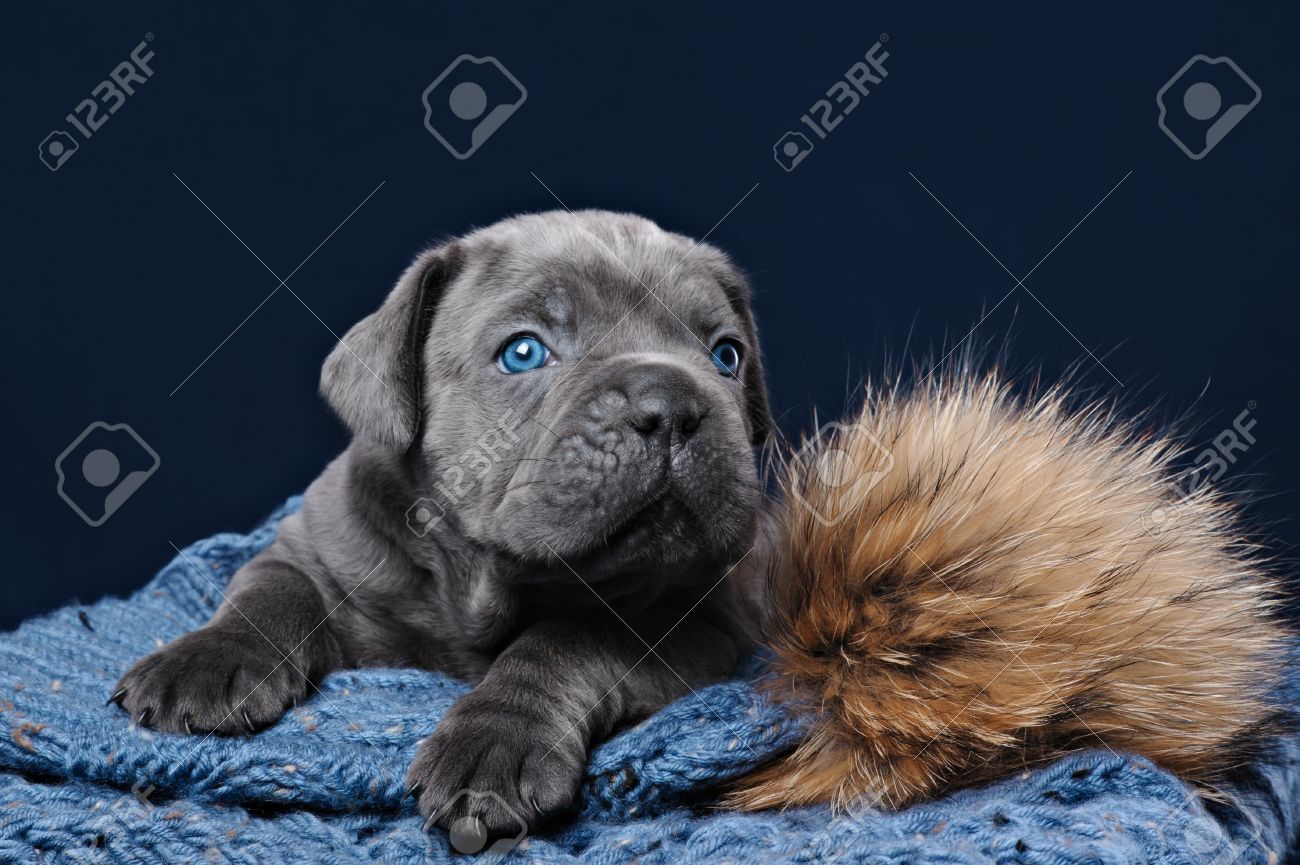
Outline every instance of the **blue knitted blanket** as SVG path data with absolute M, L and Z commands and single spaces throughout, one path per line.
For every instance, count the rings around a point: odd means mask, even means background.
M 328 676 L 317 695 L 256 736 L 229 738 L 171 735 L 140 728 L 105 700 L 121 673 L 136 659 L 207 620 L 221 599 L 213 590 L 272 540 L 279 519 L 299 506 L 294 498 L 250 535 L 225 534 L 194 544 L 131 598 L 73 607 L 30 621 L 0 642 L 0 862 L 83 863 L 363 863 L 473 862 L 452 852 L 442 832 L 425 833 L 401 782 L 418 744 L 467 686 L 439 674 L 410 670 L 349 671 Z M 801 723 L 767 702 L 753 684 L 763 671 L 756 660 L 745 665 L 734 679 L 679 701 L 599 747 L 590 760 L 577 819 L 519 842 L 505 859 L 525 863 L 821 863 L 1197 863 L 1271 865 L 1287 860 L 1300 819 L 1300 733 L 1283 741 L 1250 789 L 1229 791 L 1236 804 L 1207 807 L 1186 785 L 1142 758 L 1103 751 L 1081 753 L 1048 767 L 896 813 L 869 811 L 837 815 L 820 806 L 779 813 L 737 814 L 715 808 L 719 786 L 800 741 Z

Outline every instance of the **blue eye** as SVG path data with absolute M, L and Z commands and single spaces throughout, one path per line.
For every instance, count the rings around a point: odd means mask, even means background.
M 735 341 L 728 339 L 723 339 L 716 344 L 711 353 L 714 364 L 721 374 L 736 378 L 741 362 L 741 352 L 740 347 Z
M 497 361 L 498 368 L 504 373 L 513 374 L 534 370 L 547 365 L 552 353 L 537 337 L 530 335 L 520 335 L 507 342 L 500 351 Z

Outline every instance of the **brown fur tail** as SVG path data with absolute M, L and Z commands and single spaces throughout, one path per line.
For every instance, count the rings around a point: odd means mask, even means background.
M 1278 713 L 1270 698 L 1288 638 L 1275 616 L 1276 588 L 1235 526 L 1233 510 L 1207 488 L 1179 491 L 1172 468 L 1178 449 L 1168 440 L 1142 436 L 1101 406 L 1070 413 L 1059 390 L 1020 400 L 992 377 L 954 379 L 911 390 L 869 390 L 861 416 L 809 445 L 814 458 L 794 458 L 785 470 L 781 541 L 776 563 L 770 643 L 776 654 L 774 696 L 816 712 L 816 729 L 801 747 L 743 781 L 730 804 L 750 809 L 858 799 L 895 808 L 962 786 L 1002 776 L 1082 748 L 1101 747 L 1143 755 L 1190 780 L 1213 785 L 1246 760 L 1271 731 Z

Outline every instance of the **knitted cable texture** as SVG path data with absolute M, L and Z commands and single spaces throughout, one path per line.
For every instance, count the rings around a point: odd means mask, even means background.
M 105 700 L 122 672 L 136 659 L 205 622 L 222 600 L 218 591 L 244 563 L 271 542 L 279 520 L 300 505 L 295 497 L 249 535 L 223 534 L 191 545 L 132 598 L 64 608 L 0 637 L 0 786 L 0 862 L 83 863 L 472 863 L 452 851 L 443 832 L 425 832 L 401 781 L 418 745 L 467 686 L 440 674 L 411 670 L 373 669 L 330 674 L 311 698 L 258 735 L 230 738 L 162 734 L 142 728 Z M 840 815 L 818 806 L 779 813 L 737 814 L 715 809 L 717 787 L 800 741 L 802 724 L 765 700 L 754 684 L 764 669 L 752 659 L 731 680 L 682 699 L 597 748 L 590 760 L 576 818 L 519 842 L 505 859 L 525 863 L 917 863 L 1193 863 L 1273 865 L 1286 860 L 1300 825 L 1300 732 L 1281 741 L 1250 789 L 1227 791 L 1234 804 L 1207 805 L 1178 779 L 1141 758 L 1102 750 L 1080 753 L 1048 767 L 894 813 L 868 810 Z M 1300 676 L 1291 676 L 1290 697 L 1300 696 Z

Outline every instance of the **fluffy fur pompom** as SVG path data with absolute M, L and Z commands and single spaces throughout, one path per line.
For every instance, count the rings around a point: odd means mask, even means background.
M 1003 776 L 1086 747 L 1138 753 L 1196 783 L 1219 784 L 1266 742 L 1281 716 L 1270 695 L 1289 637 L 1276 617 L 1277 589 L 1235 524 L 1234 510 L 1207 487 L 1181 494 L 1174 483 L 1179 447 L 1168 439 L 1143 435 L 1102 404 L 1070 412 L 1062 390 L 1016 398 L 998 378 L 958 374 L 924 387 L 869 389 L 861 415 L 810 444 L 785 467 L 767 641 L 776 654 L 773 695 L 816 713 L 816 729 L 801 747 L 742 781 L 731 797 L 733 807 L 756 808 L 856 801 L 896 808 L 963 786 Z

